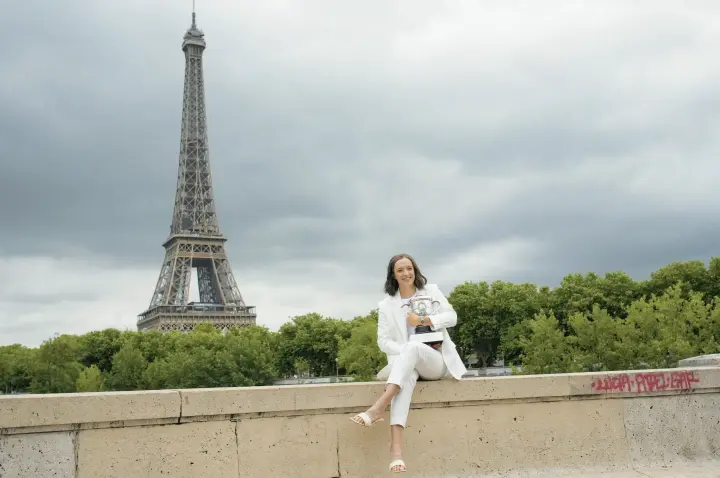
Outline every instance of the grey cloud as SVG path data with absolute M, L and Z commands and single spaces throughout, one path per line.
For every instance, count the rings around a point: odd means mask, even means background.
M 19 307 L 23 305 L 31 304 L 36 305 L 54 305 L 63 302 L 79 302 L 96 300 L 100 298 L 97 294 L 88 292 L 76 293 L 65 291 L 61 293 L 52 291 L 35 291 L 31 292 L 10 295 L 6 294 L 0 296 L 0 300 L 10 305 Z
M 369 43 L 328 45 L 324 67 L 305 67 L 291 55 L 304 47 L 302 40 L 265 44 L 257 29 L 224 39 L 211 21 L 216 13 L 198 16 L 209 42 L 205 66 L 212 162 L 219 219 L 235 269 L 271 268 L 288 260 L 350 262 L 364 274 L 383 270 L 387 257 L 401 249 L 438 262 L 483 242 L 518 237 L 539 240 L 547 249 L 529 274 L 511 279 L 555 283 L 568 271 L 610 268 L 641 274 L 679 257 L 708 258 L 713 252 L 707 214 L 688 210 L 676 214 L 648 201 L 638 202 L 623 190 L 624 177 L 584 179 L 575 184 L 547 183 L 547 176 L 565 177 L 580 163 L 632 159 L 658 143 L 679 150 L 691 148 L 687 163 L 709 151 L 718 97 L 714 81 L 699 81 L 696 86 L 658 82 L 639 73 L 638 68 L 655 68 L 680 51 L 706 49 L 706 75 L 720 75 L 710 43 L 697 44 L 693 22 L 677 22 L 672 12 L 656 13 L 637 37 L 603 37 L 595 30 L 553 51 L 525 49 L 502 58 L 503 43 L 482 50 L 464 64 L 449 57 L 426 76 L 413 77 L 415 70 L 403 71 L 380 53 L 395 17 L 366 32 Z M 52 21 L 38 20 L 30 2 L 13 5 L 2 29 L 17 45 L 0 80 L 0 145 L 4 159 L 0 164 L 0 218 L 4 224 L 0 255 L 89 252 L 159 268 L 172 210 L 179 139 L 183 59 L 178 45 L 189 18 L 176 6 L 164 22 L 132 15 L 122 21 L 97 6 L 89 12 L 98 18 L 78 28 L 82 1 L 51 10 Z M 406 207 L 374 197 L 373 208 L 367 207 L 369 194 L 393 196 L 403 185 L 403 173 L 388 175 L 379 158 L 391 161 L 406 152 L 434 159 L 441 170 L 451 160 L 462 162 L 462 177 L 522 177 L 521 192 L 485 210 L 469 205 L 464 198 L 479 191 L 447 189 L 458 197 L 447 206 L 463 211 L 466 219 L 451 231 L 414 231 L 410 224 L 383 225 L 389 209 Z M 345 46 L 349 55 L 358 50 L 357 65 L 335 52 Z

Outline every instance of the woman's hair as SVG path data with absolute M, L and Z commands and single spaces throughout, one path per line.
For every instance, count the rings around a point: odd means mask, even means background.
M 413 267 L 415 277 L 414 284 L 417 289 L 423 289 L 428 280 L 426 278 L 421 272 L 415 260 L 409 254 L 398 254 L 391 258 L 388 264 L 386 281 L 384 287 L 384 291 L 389 295 L 394 296 L 398 292 L 399 284 L 395 277 L 394 270 L 394 266 L 400 259 L 407 258 L 411 263 Z

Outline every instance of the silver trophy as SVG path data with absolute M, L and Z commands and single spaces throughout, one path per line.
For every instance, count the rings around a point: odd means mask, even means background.
M 431 317 L 439 312 L 441 307 L 441 303 L 430 296 L 424 295 L 419 296 L 414 296 L 410 298 L 408 303 L 403 305 L 403 307 L 409 307 L 411 311 L 421 317 Z M 426 344 L 434 348 L 439 348 L 443 341 L 443 336 L 442 332 L 436 332 L 428 325 L 419 325 L 415 327 L 415 334 L 409 337 L 411 341 L 418 341 Z

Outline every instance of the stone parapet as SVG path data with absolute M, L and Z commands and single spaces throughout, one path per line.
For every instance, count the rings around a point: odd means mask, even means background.
M 59 430 L 67 430 L 85 427 L 109 427 L 132 422 L 143 424 L 173 423 L 179 421 L 181 410 L 181 398 L 178 390 L 164 390 L 162 391 L 146 391 L 27 395 L 8 395 L 0 396 L 0 434 L 10 434 L 15 432 L 26 433 L 37 428 L 41 431 L 48 429 Z
M 35 428 L 53 427 L 55 431 L 82 428 L 94 428 L 182 422 L 196 420 L 284 416 L 348 412 L 365 408 L 374 401 L 385 387 L 380 381 L 358 383 L 147 391 L 0 396 L 0 430 L 3 434 L 26 433 Z M 438 382 L 418 382 L 413 399 L 413 408 L 449 407 L 488 404 L 495 402 L 579 400 L 624 396 L 633 396 L 715 392 L 720 388 L 720 367 L 696 367 L 687 369 L 643 370 L 635 371 L 467 378 L 459 382 L 449 379 Z
M 387 473 L 387 422 L 368 430 L 349 421 L 351 413 L 366 409 L 384 389 L 381 382 L 128 392 L 0 396 L 0 476 L 139 477 L 243 476 L 344 477 L 378 476 Z M 678 369 L 475 378 L 418 383 L 406 432 L 407 452 L 405 457 L 413 476 L 577 476 L 581 473 L 625 473 L 629 476 L 651 476 L 656 467 L 678 466 L 713 467 L 714 450 L 720 449 L 720 429 L 712 426 L 720 421 L 720 367 L 697 367 Z
M 679 367 L 687 367 L 710 366 L 720 366 L 720 354 L 706 354 L 708 355 L 703 355 L 680 360 L 679 363 Z

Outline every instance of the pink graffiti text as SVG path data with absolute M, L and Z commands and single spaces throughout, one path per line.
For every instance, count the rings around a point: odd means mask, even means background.
M 594 391 L 613 392 L 621 393 L 626 392 L 635 393 L 654 392 L 670 390 L 677 391 L 687 391 L 692 389 L 694 383 L 699 383 L 700 379 L 691 371 L 675 371 L 671 372 L 657 372 L 624 374 L 614 375 L 597 379 L 590 385 Z

